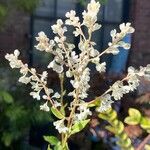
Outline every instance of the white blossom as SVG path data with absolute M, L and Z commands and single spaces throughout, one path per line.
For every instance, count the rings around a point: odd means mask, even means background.
M 111 105 L 113 102 L 111 99 L 111 95 L 110 94 L 106 94 L 106 95 L 100 98 L 102 99 L 101 101 L 100 108 L 99 106 L 96 110 L 98 111 L 96 112 L 102 112 L 107 111 L 110 107 L 111 109 Z
M 51 27 L 53 31 L 53 33 L 60 35 L 63 35 L 67 30 L 67 28 L 66 27 L 62 27 L 63 23 L 64 22 L 60 19 L 58 19 L 56 24 L 52 25 Z
M 78 108 L 79 113 L 76 113 L 75 116 L 75 122 L 82 121 L 80 120 L 84 120 L 90 115 L 92 115 L 92 113 L 87 106 L 85 102 L 82 102 Z M 83 104 L 82 105 L 82 103 L 83 103 Z
M 60 120 L 53 122 L 53 124 L 60 134 L 61 133 L 65 133 L 69 130 L 68 129 L 64 124 L 64 119 L 63 119 L 61 120 Z
M 46 112 L 50 111 L 50 109 L 48 105 L 47 106 L 47 102 L 45 103 L 44 104 L 40 106 L 40 110 L 46 111 Z
M 38 33 L 38 37 L 36 37 L 36 39 L 39 43 L 35 46 L 35 48 L 41 51 L 46 51 L 44 50 L 48 49 L 49 45 L 49 38 L 45 35 L 46 34 L 42 31 Z
M 22 65 L 22 61 L 20 60 L 18 60 L 18 55 L 19 57 L 20 53 L 18 50 L 15 50 L 13 54 L 8 54 L 8 52 L 5 56 L 6 59 L 8 60 L 11 67 L 12 68 L 21 68 Z
M 55 100 L 54 103 L 54 107 L 57 107 L 55 108 L 60 107 L 62 106 L 61 103 Z
M 91 28 L 91 25 L 93 25 L 94 25 L 97 20 L 97 13 L 99 12 L 100 4 L 101 3 L 94 1 L 96 0 L 90 0 L 92 1 L 88 4 L 87 9 L 87 11 L 85 11 L 82 13 L 83 17 L 83 24 L 89 28 Z M 101 27 L 97 25 L 95 25 L 99 27 L 94 27 L 94 29 L 93 28 L 93 26 L 92 26 L 92 30 L 94 30 L 99 28 Z
M 88 97 L 88 91 L 90 87 L 89 83 L 90 79 L 90 74 L 89 63 L 94 63 L 96 66 L 96 70 L 101 73 L 106 71 L 106 62 L 100 63 L 100 57 L 104 54 L 111 54 L 115 55 L 119 53 L 119 48 L 130 49 L 130 44 L 123 41 L 124 37 L 134 32 L 134 28 L 132 27 L 130 23 L 124 23 L 119 26 L 120 30 L 119 32 L 115 29 L 110 32 L 111 40 L 108 44 L 108 48 L 101 53 L 100 51 L 95 49 L 96 44 L 92 39 L 92 33 L 97 30 L 101 28 L 101 25 L 97 23 L 97 15 L 100 8 L 100 3 L 95 0 L 91 0 L 86 9 L 82 14 L 83 18 L 83 22 L 80 22 L 79 18 L 74 10 L 66 13 L 66 19 L 65 24 L 74 27 L 73 36 L 79 36 L 78 53 L 75 51 L 76 47 L 74 44 L 67 42 L 67 37 L 66 39 L 65 33 L 67 29 L 62 20 L 58 19 L 56 23 L 51 27 L 55 36 L 51 41 L 43 31 L 39 32 L 36 39 L 39 43 L 35 46 L 38 50 L 48 52 L 52 55 L 52 59 L 47 67 L 52 69 L 59 74 L 65 72 L 66 77 L 71 78 L 70 82 L 74 89 L 67 95 L 72 97 L 72 101 L 66 106 L 63 101 L 60 100 L 61 96 L 56 90 L 55 94 L 52 88 L 47 87 L 47 82 L 48 72 L 44 71 L 40 74 L 33 68 L 29 68 L 27 64 L 23 64 L 23 62 L 18 59 L 20 52 L 16 49 L 13 54 L 6 54 L 5 58 L 9 61 L 10 66 L 13 68 L 19 68 L 21 75 L 18 81 L 26 84 L 30 83 L 32 91 L 31 90 L 30 94 L 33 98 L 39 100 L 42 98 L 49 101 L 53 107 L 60 109 L 65 107 L 69 112 L 76 111 L 71 114 L 71 121 L 68 114 L 62 120 L 58 120 L 53 123 L 55 127 L 59 133 L 65 133 L 69 131 L 67 123 L 70 122 L 74 124 L 75 122 L 87 119 L 88 116 L 92 114 L 87 103 L 83 100 Z M 150 80 L 150 64 L 137 70 L 131 67 L 128 70 L 127 76 L 123 79 L 114 83 L 101 97 L 100 95 L 101 101 L 100 105 L 97 109 L 98 112 L 103 112 L 110 108 L 112 103 L 115 102 L 112 100 L 120 100 L 123 96 L 125 94 L 135 90 L 139 84 L 141 76 L 143 76 Z M 41 105 L 40 109 L 45 111 L 49 111 L 48 101 Z M 86 26 L 87 27 L 86 34 L 81 30 Z
M 119 26 L 120 28 L 120 30 L 128 34 L 131 33 L 132 33 L 136 30 L 132 27 L 131 28 L 131 23 L 125 23 L 127 24 L 123 23 Z
M 51 68 L 58 73 L 62 73 L 63 71 L 63 66 L 62 65 L 58 65 L 55 61 L 54 59 L 52 62 L 50 62 L 48 66 L 46 67 Z
M 30 77 L 22 76 L 21 76 L 18 81 L 22 83 L 26 84 L 30 83 L 31 79 Z
M 66 70 L 66 76 L 69 78 L 73 76 L 72 72 L 70 71 L 72 70 L 68 70 L 67 72 Z
M 57 99 L 61 97 L 59 93 L 57 92 L 51 97 L 53 98 L 57 98 Z
M 41 81 L 43 82 L 47 79 L 48 73 L 47 71 L 44 71 L 41 76 Z
M 33 96 L 34 99 L 40 100 L 41 98 L 39 94 L 39 90 L 38 92 L 30 92 L 30 95 Z
M 64 22 L 68 25 L 77 26 L 79 26 L 80 22 L 79 24 L 79 17 L 76 17 L 76 12 L 74 10 L 70 10 L 72 11 L 66 13 L 66 17 L 69 18 Z M 78 29 L 77 28 L 77 30 L 78 30 Z M 79 34 L 80 34 L 80 33 L 79 32 Z
M 114 83 L 111 87 L 112 92 L 112 96 L 113 96 L 115 100 L 120 100 L 123 96 L 124 93 L 125 95 L 125 92 L 123 88 L 121 87 L 123 87 L 123 83 L 120 81 L 118 81 Z
M 96 70 L 100 73 L 107 71 L 106 70 L 106 62 L 102 62 L 104 63 L 97 63 L 96 66 Z

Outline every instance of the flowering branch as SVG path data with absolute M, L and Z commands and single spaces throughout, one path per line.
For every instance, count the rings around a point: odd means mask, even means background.
M 50 40 L 44 32 L 40 32 L 36 38 L 38 43 L 35 47 L 37 50 L 52 54 L 55 57 L 49 63 L 47 67 L 52 69 L 59 74 L 60 80 L 60 94 L 58 93 L 59 91 L 54 92 L 52 89 L 47 87 L 47 78 L 48 74 L 46 70 L 42 74 L 38 74 L 34 68 L 29 69 L 27 64 L 23 64 L 21 60 L 18 59 L 20 52 L 16 49 L 13 54 L 6 54 L 5 58 L 8 60 L 11 67 L 20 69 L 20 73 L 22 74 L 18 81 L 26 84 L 30 83 L 33 91 L 29 94 L 35 99 L 40 100 L 41 96 L 47 102 L 40 106 L 40 109 L 46 111 L 50 111 L 58 118 L 53 124 L 58 131 L 61 135 L 61 139 L 57 139 L 56 137 L 44 138 L 52 144 L 50 146 L 54 145 L 56 149 L 60 149 L 67 150 L 68 146 L 67 142 L 69 137 L 74 134 L 81 131 L 85 127 L 89 121 L 88 117 L 92 115 L 90 108 L 92 103 L 92 105 L 98 113 L 102 113 L 106 111 L 111 108 L 111 104 L 116 100 L 120 100 L 123 96 L 125 94 L 135 90 L 139 84 L 140 77 L 143 76 L 149 79 L 150 77 L 150 64 L 145 67 L 140 67 L 140 70 L 136 70 L 132 67 L 129 67 L 127 76 L 123 79 L 114 83 L 104 94 L 100 96 L 95 100 L 88 103 L 84 101 L 88 96 L 89 85 L 91 69 L 89 68 L 89 64 L 92 63 L 95 65 L 95 69 L 100 73 L 106 72 L 106 62 L 101 62 L 100 57 L 104 54 L 111 54 L 115 55 L 119 53 L 119 47 L 126 49 L 130 49 L 130 44 L 122 41 L 125 36 L 134 32 L 134 28 L 132 27 L 130 23 L 124 23 L 120 25 L 120 32 L 117 33 L 115 29 L 111 31 L 112 42 L 108 43 L 108 48 L 101 53 L 95 49 L 96 42 L 95 44 L 92 40 L 92 33 L 101 28 L 101 25 L 97 23 L 97 17 L 100 7 L 100 3 L 95 1 L 96 0 L 92 0 L 87 6 L 87 10 L 83 11 L 82 16 L 84 21 L 80 22 L 79 18 L 74 10 L 66 13 L 66 18 L 65 23 L 60 19 L 51 27 L 53 32 L 55 35 L 54 39 Z M 74 44 L 67 42 L 67 38 L 64 34 L 68 31 L 67 26 L 73 26 L 74 28 L 73 34 L 75 37 L 79 36 L 80 40 L 78 44 L 79 54 L 76 53 Z M 69 93 L 64 93 L 64 90 L 68 91 L 63 86 L 65 77 L 70 79 L 70 83 L 74 89 Z M 64 103 L 63 95 L 71 97 L 72 101 L 69 103 Z M 87 34 L 82 31 L 82 27 L 87 28 Z M 42 94 L 43 90 L 45 94 Z M 56 142 L 52 141 L 55 139 Z M 48 104 L 49 101 L 50 107 Z

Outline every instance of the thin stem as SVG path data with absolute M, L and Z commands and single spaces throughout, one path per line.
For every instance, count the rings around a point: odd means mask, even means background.
M 64 82 L 64 73 L 61 73 L 59 76 L 60 80 L 60 84 L 61 92 L 61 99 L 60 97 L 61 106 L 63 106 L 63 102 L 64 90 L 64 84 L 63 86 Z

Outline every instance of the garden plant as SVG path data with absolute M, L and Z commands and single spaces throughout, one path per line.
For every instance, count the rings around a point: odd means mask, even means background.
M 124 123 L 118 120 L 117 113 L 111 106 L 114 103 L 122 98 L 126 94 L 135 90 L 139 86 L 140 78 L 143 77 L 150 81 L 150 64 L 145 67 L 141 67 L 137 70 L 130 66 L 127 70 L 127 75 L 122 80 L 118 80 L 108 88 L 105 92 L 94 99 L 87 102 L 88 95 L 90 76 L 91 73 L 90 64 L 94 64 L 96 69 L 100 74 L 106 72 L 106 62 L 101 62 L 101 57 L 104 55 L 116 55 L 120 52 L 119 49 L 121 47 L 127 50 L 130 49 L 130 44 L 123 41 L 124 37 L 134 32 L 134 29 L 130 23 L 123 23 L 119 26 L 120 32 L 115 29 L 110 32 L 111 40 L 108 44 L 108 48 L 101 52 L 95 49 L 96 43 L 92 40 L 93 32 L 100 29 L 101 25 L 97 23 L 97 17 L 100 7 L 100 3 L 93 0 L 87 5 L 87 10 L 83 11 L 82 15 L 83 17 L 81 22 L 74 9 L 66 13 L 66 19 L 64 22 L 60 19 L 51 27 L 53 32 L 55 35 L 54 39 L 49 39 L 45 33 L 41 31 L 36 38 L 38 43 L 35 47 L 37 50 L 51 54 L 54 58 L 49 63 L 47 67 L 52 69 L 60 76 L 60 91 L 56 91 L 49 87 L 48 88 L 47 82 L 48 72 L 44 70 L 41 74 L 37 72 L 35 68 L 29 68 L 27 64 L 25 64 L 18 58 L 20 54 L 19 50 L 15 50 L 13 54 L 6 54 L 5 58 L 9 61 L 10 67 L 20 69 L 21 76 L 18 81 L 26 84 L 30 84 L 32 90 L 30 94 L 34 99 L 39 100 L 43 99 L 43 103 L 40 107 L 41 110 L 52 113 L 57 119 L 52 123 L 58 131 L 59 135 L 58 137 L 52 136 L 44 136 L 44 139 L 49 142 L 48 149 L 63 150 L 69 150 L 68 141 L 71 136 L 83 130 L 90 121 L 90 117 L 94 111 L 99 118 L 107 121 L 110 125 L 105 128 L 112 132 L 118 139 L 117 143 L 122 150 L 135 150 L 130 139 L 124 130 Z M 131 108 L 129 111 L 129 117 L 125 118 L 125 123 L 133 125 L 138 124 L 148 133 L 150 132 L 150 120 L 142 115 L 138 110 Z M 69 26 L 75 27 L 72 36 L 78 37 L 80 39 L 77 47 L 73 44 L 69 42 L 66 36 L 67 28 Z M 72 87 L 72 91 L 66 87 L 64 87 L 64 79 L 68 78 Z M 150 149 L 149 146 L 144 144 L 146 150 Z M 78 49 L 79 53 L 75 50 Z

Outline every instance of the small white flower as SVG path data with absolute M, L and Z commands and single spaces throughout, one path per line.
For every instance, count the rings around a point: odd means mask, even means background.
M 110 94 L 106 94 L 106 95 L 102 97 L 102 99 L 100 107 L 99 106 L 96 110 L 98 111 L 96 112 L 102 112 L 107 111 L 110 107 L 111 109 L 111 104 L 114 103 L 111 99 L 111 95 Z
M 38 92 L 30 92 L 30 95 L 33 96 L 34 99 L 40 100 L 41 99 L 39 94 L 39 90 Z
M 50 109 L 47 104 L 47 102 L 45 103 L 44 104 L 40 106 L 40 110 L 46 111 L 46 112 L 50 111 Z
M 48 49 L 49 45 L 49 38 L 45 35 L 46 34 L 42 31 L 38 33 L 38 37 L 36 37 L 36 39 L 39 43 L 35 46 L 36 49 L 42 51 L 46 51 Z
M 41 76 L 41 80 L 43 83 L 46 79 L 48 75 L 47 71 L 44 71 Z
M 63 69 L 63 66 L 61 65 L 56 64 L 55 60 L 51 61 L 53 62 L 50 62 L 48 66 L 46 67 L 51 68 L 58 73 L 62 73 Z
M 107 71 L 106 70 L 106 62 L 102 62 L 104 63 L 100 63 L 96 64 L 96 70 L 100 73 Z
M 70 80 L 70 82 L 75 89 L 79 88 L 80 85 L 78 81 L 72 80 Z
M 96 57 L 99 53 L 97 50 L 92 47 L 90 51 L 90 56 L 92 57 Z
M 20 53 L 17 49 L 16 51 L 15 49 L 14 54 L 8 54 L 8 52 L 5 56 L 6 59 L 8 60 L 11 67 L 12 68 L 21 68 L 22 66 L 23 65 L 21 60 L 18 60 L 18 55 L 19 57 Z
M 97 23 L 95 23 L 92 30 L 93 31 L 99 30 L 99 29 L 103 26 Z
M 111 87 L 112 92 L 112 96 L 113 96 L 115 100 L 120 100 L 123 96 L 124 93 L 125 95 L 125 92 L 123 88 L 122 89 L 123 85 L 122 82 L 118 81 L 114 83 Z
M 78 108 L 79 113 L 76 113 L 75 116 L 75 122 L 79 121 L 84 120 L 90 115 L 92 115 L 92 113 L 89 109 L 88 107 L 87 109 L 87 105 L 85 105 L 84 101 L 82 105 L 82 102 L 81 104 Z
M 64 119 L 63 119 L 61 120 L 60 120 L 53 122 L 53 124 L 60 134 L 61 133 L 65 133 L 69 130 L 68 129 L 64 124 Z
M 47 95 L 43 95 L 42 98 L 46 100 L 47 99 L 48 99 Z
M 59 93 L 57 91 L 52 97 L 52 98 L 56 98 L 59 99 L 61 97 Z
M 61 106 L 61 102 L 60 104 L 59 102 L 55 100 L 54 103 L 54 105 L 56 108 Z
M 127 33 L 132 33 L 136 30 L 132 27 L 131 28 L 131 23 L 125 23 L 127 24 L 123 23 L 119 26 L 121 31 L 126 33 L 129 34 Z
M 69 70 L 67 71 L 66 72 L 66 76 L 69 78 L 73 76 L 72 72 Z
M 19 78 L 19 82 L 26 84 L 28 84 L 31 80 L 31 78 L 29 77 L 23 76 Z
M 115 29 L 111 31 L 110 34 L 113 40 L 115 39 L 117 31 L 115 30 L 117 29 Z

